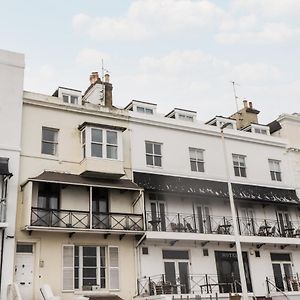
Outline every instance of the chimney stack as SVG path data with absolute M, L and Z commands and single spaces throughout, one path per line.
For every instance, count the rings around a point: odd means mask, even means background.
M 249 108 L 252 109 L 253 109 L 253 107 L 252 102 L 249 102 Z
M 107 84 L 108 82 L 109 84 L 110 76 L 107 72 L 104 76 L 104 80 Z
M 248 101 L 247 100 L 243 100 L 244 109 L 245 108 L 249 107 L 248 106 Z
M 98 81 L 99 77 L 98 72 L 92 72 L 90 76 L 90 83 L 93 84 Z

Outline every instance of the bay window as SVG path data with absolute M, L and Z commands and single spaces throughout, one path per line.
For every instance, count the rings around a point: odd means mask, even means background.
M 121 154 L 121 132 L 117 130 L 113 130 L 105 128 L 89 127 L 85 127 L 81 132 L 81 143 L 83 158 L 91 157 L 107 159 L 120 160 Z

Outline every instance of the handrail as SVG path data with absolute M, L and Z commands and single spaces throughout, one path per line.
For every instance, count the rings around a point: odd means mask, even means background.
M 279 291 L 286 299 L 289 299 L 287 295 L 279 288 L 273 283 L 270 281 L 268 277 L 266 277 L 267 286 L 269 284 L 270 284 L 277 290 L 275 291 Z M 268 296 L 270 296 L 269 286 L 268 289 Z

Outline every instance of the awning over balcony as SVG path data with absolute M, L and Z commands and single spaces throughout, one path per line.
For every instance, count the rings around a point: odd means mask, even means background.
M 38 176 L 33 178 L 29 178 L 28 181 L 37 182 L 42 182 L 57 183 L 70 185 L 87 186 L 99 187 L 126 190 L 141 190 L 141 188 L 130 180 L 122 179 L 111 179 L 89 178 L 78 175 L 64 173 L 45 171 Z
M 159 192 L 181 193 L 181 194 L 198 196 L 208 198 L 208 197 L 215 198 L 228 198 L 228 191 L 227 182 L 215 181 L 171 176 L 154 174 L 134 172 L 134 182 L 148 191 Z M 292 203 L 296 204 L 300 204 L 300 201 L 296 194 L 296 191 L 292 189 L 284 189 L 251 185 L 237 184 L 232 184 L 235 199 L 244 200 L 248 200 L 264 202 Z
M 9 172 L 9 168 L 8 165 L 9 158 L 0 157 L 0 175 L 2 175 L 10 177 L 12 176 L 12 173 Z

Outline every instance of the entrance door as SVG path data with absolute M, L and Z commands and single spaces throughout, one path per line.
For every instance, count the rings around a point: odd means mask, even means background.
M 151 215 L 151 219 L 149 223 L 151 224 L 153 232 L 154 231 L 166 231 L 166 214 L 165 203 L 160 195 L 152 194 L 149 195 L 150 201 Z
M 274 279 L 276 287 L 282 291 L 291 291 L 291 286 L 290 282 L 293 277 L 292 267 L 292 263 L 290 260 L 290 256 L 289 254 L 281 253 L 271 253 L 272 267 L 273 269 Z
M 221 293 L 236 292 L 241 292 L 241 283 L 239 270 L 237 258 L 237 253 L 229 251 L 215 251 L 216 264 L 218 277 L 219 287 Z M 244 267 L 247 286 L 248 292 L 252 292 L 252 287 L 250 273 L 247 252 L 242 252 Z
M 18 285 L 22 299 L 23 300 L 33 300 L 33 280 L 34 276 L 33 267 L 34 263 L 33 248 L 33 244 L 17 244 L 17 250 L 15 264 L 15 281 Z
M 108 191 L 107 189 L 97 188 L 93 188 L 92 191 L 92 203 L 93 223 L 93 228 L 101 229 L 105 229 L 109 228 L 110 220 L 108 212 Z
M 212 233 L 211 218 L 210 214 L 210 210 L 208 206 L 197 206 L 196 211 L 197 211 L 198 223 L 198 229 L 200 233 Z
M 189 267 L 189 262 L 187 261 L 173 260 L 175 261 L 166 261 L 164 262 L 165 272 L 165 281 L 171 283 L 172 289 L 172 293 L 176 294 L 178 293 L 182 294 L 186 294 L 190 292 L 189 283 L 189 273 L 188 271 Z

